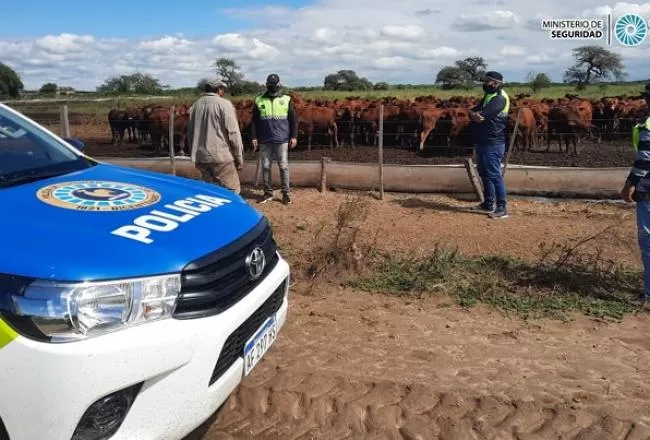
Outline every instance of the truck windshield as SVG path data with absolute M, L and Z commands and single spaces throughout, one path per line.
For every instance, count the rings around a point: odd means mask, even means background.
M 71 172 L 94 166 L 95 162 L 77 154 L 32 122 L 19 117 L 0 105 L 0 189 Z

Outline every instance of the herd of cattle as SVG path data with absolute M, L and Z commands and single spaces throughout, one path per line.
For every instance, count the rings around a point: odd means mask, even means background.
M 477 98 L 460 96 L 447 99 L 426 96 L 410 99 L 385 98 L 377 100 L 351 98 L 331 100 L 304 100 L 293 94 L 296 111 L 299 119 L 299 144 L 311 150 L 313 134 L 328 134 L 330 147 L 348 144 L 353 149 L 355 144 L 378 145 L 380 107 L 383 103 L 384 145 L 424 149 L 425 145 L 459 149 L 472 148 L 469 110 L 479 102 Z M 646 115 L 645 102 L 641 97 L 616 96 L 590 100 L 567 94 L 563 99 L 533 99 L 528 95 L 512 96 L 509 117 L 509 134 L 513 133 L 516 125 L 515 149 L 530 151 L 531 147 L 540 147 L 544 141 L 549 152 L 552 140 L 558 140 L 558 150 L 569 152 L 569 146 L 577 155 L 577 143 L 584 138 L 597 142 L 602 140 L 629 139 L 633 125 Z M 122 144 L 126 132 L 129 141 L 141 145 L 149 141 L 158 152 L 168 150 L 170 107 L 148 105 L 141 108 L 113 109 L 108 112 L 113 145 Z M 175 147 L 188 152 L 186 136 L 190 103 L 174 106 L 173 129 Z M 244 100 L 234 102 L 244 143 L 248 146 L 248 129 L 251 123 L 253 100 Z

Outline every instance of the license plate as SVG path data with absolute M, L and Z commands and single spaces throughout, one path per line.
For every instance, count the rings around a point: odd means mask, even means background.
M 277 324 L 275 315 L 266 320 L 251 339 L 248 340 L 244 348 L 244 376 L 247 376 L 268 350 L 275 340 L 277 336 Z

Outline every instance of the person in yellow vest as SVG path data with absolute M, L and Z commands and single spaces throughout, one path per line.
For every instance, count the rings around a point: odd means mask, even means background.
M 291 96 L 283 94 L 278 74 L 270 74 L 266 81 L 266 92 L 257 96 L 254 101 L 252 122 L 250 128 L 254 152 L 259 148 L 261 153 L 264 193 L 258 203 L 265 203 L 273 199 L 273 189 L 271 183 L 271 170 L 272 160 L 277 161 L 280 172 L 282 201 L 285 205 L 291 203 L 289 175 L 288 150 L 294 148 L 297 144 L 298 119 L 295 113 L 294 105 Z
M 508 218 L 505 183 L 501 171 L 502 160 L 505 153 L 506 133 L 510 103 L 508 95 L 503 89 L 503 76 L 498 72 L 490 71 L 485 73 L 483 80 L 483 89 L 485 94 L 480 103 L 469 112 L 474 143 L 476 147 L 477 169 L 483 184 L 485 201 L 476 208 L 481 212 L 488 213 L 491 218 L 498 219 Z
M 646 102 L 646 108 L 643 116 L 633 129 L 632 142 L 635 153 L 635 160 L 620 194 L 627 203 L 636 202 L 637 234 L 644 268 L 644 301 L 650 300 L 650 84 L 647 84 L 642 94 Z

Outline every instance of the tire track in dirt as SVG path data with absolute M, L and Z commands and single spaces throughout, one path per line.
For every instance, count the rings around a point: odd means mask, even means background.
M 647 315 L 632 316 L 617 324 L 577 316 L 570 322 L 550 320 L 523 321 L 482 306 L 470 309 L 455 307 L 447 297 L 434 295 L 420 299 L 359 292 L 334 283 L 320 283 L 315 291 L 298 280 L 290 296 L 290 314 L 279 339 L 251 376 L 246 377 L 218 414 L 185 440 L 250 439 L 269 440 L 284 439 L 442 439 L 447 440 L 500 439 L 534 440 L 540 439 L 609 440 L 650 439 L 650 430 L 641 424 L 650 421 L 650 387 L 647 381 L 650 347 L 642 336 L 650 331 Z M 526 237 L 526 247 L 547 237 L 571 236 L 576 230 L 585 231 L 600 226 L 603 216 L 619 214 L 614 208 L 592 207 L 594 218 L 584 216 L 585 205 L 551 205 L 536 209 L 532 203 L 516 202 L 512 204 L 528 214 L 501 225 L 490 233 L 496 249 L 524 258 L 528 250 L 507 237 Z M 406 210 L 378 202 L 370 216 L 378 222 L 389 218 L 408 234 L 394 228 L 392 239 L 405 243 L 404 249 L 418 249 L 423 241 L 423 223 L 433 239 L 445 236 L 468 248 L 468 240 L 481 241 L 478 253 L 489 253 L 485 231 L 472 238 L 452 236 L 455 229 L 475 228 L 475 220 L 457 215 L 451 218 L 439 213 L 415 217 Z M 291 211 L 267 205 L 264 209 L 276 226 L 279 241 L 292 244 L 295 259 L 313 243 L 313 235 L 295 228 L 298 223 L 315 230 L 317 219 L 328 218 L 342 196 L 300 190 Z M 607 249 L 618 259 L 630 258 L 629 251 L 612 246 Z
M 601 440 L 638 440 L 650 438 L 650 428 L 603 413 L 587 412 L 568 402 L 545 403 L 540 401 L 513 400 L 504 395 L 479 395 L 469 392 L 456 391 L 440 393 L 433 388 L 420 384 L 401 384 L 394 382 L 365 380 L 322 373 L 300 373 L 276 369 L 276 374 L 263 382 L 242 384 L 226 403 L 217 422 L 203 438 L 207 440 L 226 439 L 372 439 L 429 440 L 509 439 L 526 440 L 549 439 Z

